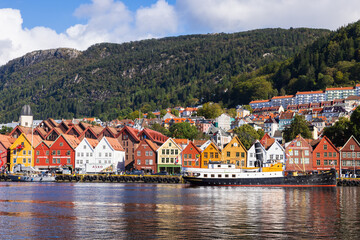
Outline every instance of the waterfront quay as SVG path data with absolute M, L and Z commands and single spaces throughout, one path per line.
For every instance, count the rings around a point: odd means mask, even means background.
M 99 174 L 82 174 L 78 175 L 62 174 L 56 174 L 56 181 L 59 182 L 95 182 L 93 183 L 100 182 L 110 182 L 108 183 L 114 182 L 121 183 L 119 182 L 126 183 L 135 183 L 133 182 L 142 183 L 165 183 L 174 184 L 183 183 L 183 179 L 179 176 L 165 175 L 119 175 Z M 0 181 L 10 181 L 10 178 L 5 174 L 0 174 Z

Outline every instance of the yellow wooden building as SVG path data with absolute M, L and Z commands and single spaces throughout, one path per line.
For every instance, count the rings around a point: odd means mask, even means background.
M 208 168 L 209 161 L 221 161 L 221 152 L 219 149 L 213 142 L 209 141 L 209 143 L 202 152 L 201 155 L 201 168 Z
M 32 146 L 31 142 L 33 142 L 33 146 L 37 146 L 41 141 L 40 137 L 35 135 L 33 136 L 22 133 L 15 141 L 10 147 L 10 171 L 13 171 L 13 167 L 17 164 L 21 164 L 25 167 L 34 167 L 34 160 L 33 162 L 34 156 L 34 149 Z
M 221 160 L 223 163 L 230 164 L 235 164 L 237 169 L 238 168 L 242 168 L 246 167 L 247 154 L 247 150 L 246 149 L 237 136 L 235 136 L 224 148 L 222 152 L 222 156 Z

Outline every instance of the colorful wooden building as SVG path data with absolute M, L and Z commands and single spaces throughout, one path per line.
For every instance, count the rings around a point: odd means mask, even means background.
M 175 141 L 171 138 L 169 138 L 166 142 L 157 149 L 157 170 L 158 172 L 165 171 L 171 174 L 176 173 L 180 173 L 182 164 L 181 153 L 182 150 L 180 146 L 177 145 Z
M 182 167 L 185 168 L 200 168 L 200 164 L 201 160 L 200 158 L 201 154 L 201 149 L 199 149 L 191 140 L 187 146 L 186 146 L 182 152 L 182 159 L 183 159 L 182 163 Z
M 80 141 L 79 139 L 74 136 L 71 135 L 61 134 L 52 144 L 50 147 L 50 153 L 51 155 L 49 161 L 49 166 L 53 167 L 58 166 L 65 166 L 70 167 L 72 171 L 75 167 L 75 148 L 79 145 Z
M 300 135 L 299 135 L 289 143 L 285 150 L 287 158 L 286 163 L 286 169 L 287 171 L 300 172 L 306 172 L 313 171 L 313 162 L 312 146 L 310 145 L 311 139 L 305 139 Z
M 354 177 L 355 172 L 356 176 L 360 174 L 360 144 L 354 136 L 351 136 L 348 140 L 340 150 L 341 158 L 341 173 L 342 175 L 350 177 Z
M 209 141 L 209 143 L 202 147 L 204 148 L 201 154 L 201 165 L 200 163 L 201 168 L 207 168 L 209 163 L 209 161 L 221 161 L 221 153 L 218 147 L 211 141 Z
M 148 139 L 143 139 L 140 143 L 138 147 L 135 151 L 136 155 L 136 160 L 135 168 L 138 170 L 143 170 L 145 174 L 157 173 L 157 149 L 160 147 L 153 142 Z
M 247 151 L 245 147 L 243 145 L 240 140 L 240 139 L 236 136 L 232 138 L 232 139 L 224 148 L 221 155 L 221 160 L 223 163 L 230 164 L 235 164 L 237 168 L 241 168 L 246 167 L 247 163 L 246 164 L 247 155 Z
M 313 169 L 320 171 L 329 170 L 334 167 L 339 174 L 340 168 L 340 152 L 326 136 L 324 136 L 324 137 L 320 139 L 314 140 L 311 144 L 313 148 Z

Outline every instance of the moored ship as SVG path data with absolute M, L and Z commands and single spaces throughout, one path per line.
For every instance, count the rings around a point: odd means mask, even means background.
M 284 171 L 281 162 L 268 167 L 251 169 L 238 169 L 232 164 L 224 164 L 215 162 L 208 165 L 208 168 L 188 168 L 183 172 L 183 179 L 193 185 L 208 186 L 255 186 L 292 187 L 336 187 L 336 173 L 335 169 L 320 173 L 288 173 Z

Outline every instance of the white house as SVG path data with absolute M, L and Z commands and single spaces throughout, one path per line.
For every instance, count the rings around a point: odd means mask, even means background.
M 81 172 L 85 172 L 86 166 L 90 164 L 93 165 L 95 164 L 94 149 L 94 147 L 98 144 L 98 140 L 84 138 L 80 143 L 75 149 L 75 169 L 76 169 Z
M 276 163 L 285 163 L 285 151 L 284 149 L 278 141 L 274 141 L 274 143 L 266 150 L 267 152 L 266 157 L 267 155 L 267 162 Z
M 270 118 L 265 121 L 264 124 L 264 132 L 269 134 L 270 137 L 273 137 L 276 130 L 278 130 L 279 126 L 278 122 L 274 119 L 270 117 Z
M 103 170 L 100 171 L 115 171 L 119 172 L 125 170 L 125 151 L 118 140 L 114 138 L 104 137 L 103 137 L 94 149 L 95 160 L 95 164 L 100 167 L 98 168 Z
M 231 116 L 225 113 L 222 114 L 218 117 L 215 119 L 215 126 L 224 130 L 225 131 L 227 131 L 231 129 Z

